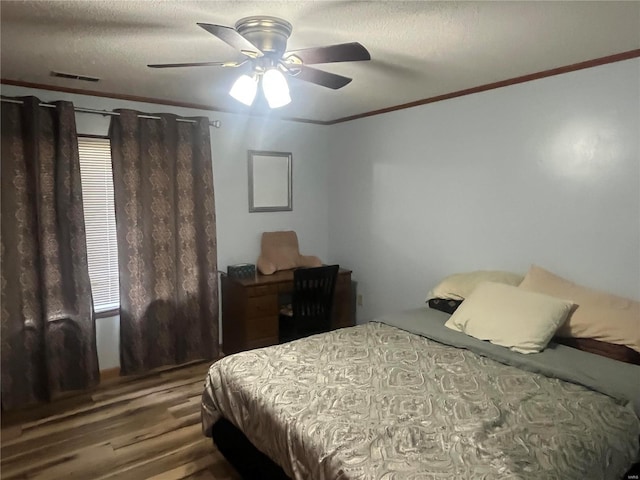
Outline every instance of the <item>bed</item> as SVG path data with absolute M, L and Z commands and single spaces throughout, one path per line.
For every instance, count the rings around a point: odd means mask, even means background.
M 209 368 L 202 400 L 202 424 L 204 434 L 210 436 L 215 423 L 222 418 L 234 425 L 258 449 L 279 465 L 289 478 L 297 479 L 382 479 L 386 480 L 467 479 L 620 479 L 639 456 L 640 416 L 640 367 L 551 342 L 541 353 L 526 356 L 443 327 L 450 315 L 426 307 L 383 317 L 367 324 L 320 334 L 285 344 L 243 352 L 219 360 Z

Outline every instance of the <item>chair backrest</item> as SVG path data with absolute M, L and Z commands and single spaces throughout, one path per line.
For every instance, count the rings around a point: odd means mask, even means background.
M 294 271 L 294 286 L 292 295 L 293 325 L 294 330 L 300 335 L 306 335 L 330 330 L 334 294 L 339 265 L 333 265 L 327 266 L 308 268 L 301 268 Z

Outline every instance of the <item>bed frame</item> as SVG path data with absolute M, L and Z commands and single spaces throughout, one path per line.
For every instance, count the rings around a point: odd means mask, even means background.
M 220 418 L 214 425 L 212 429 L 212 438 L 214 444 L 231 465 L 235 468 L 244 480 L 291 480 L 281 468 L 267 456 L 256 448 L 239 429 L 238 429 L 230 422 L 224 418 Z

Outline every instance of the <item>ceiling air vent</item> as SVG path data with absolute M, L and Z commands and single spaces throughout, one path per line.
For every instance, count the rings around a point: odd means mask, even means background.
M 85 81 L 90 82 L 98 82 L 100 79 L 96 77 L 87 76 L 68 73 L 53 71 L 51 71 L 51 76 L 56 77 L 70 79 Z

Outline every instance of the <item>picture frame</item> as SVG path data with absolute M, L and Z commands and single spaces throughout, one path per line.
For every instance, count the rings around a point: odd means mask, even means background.
M 284 152 L 248 150 L 249 213 L 288 211 L 292 211 L 292 152 Z

